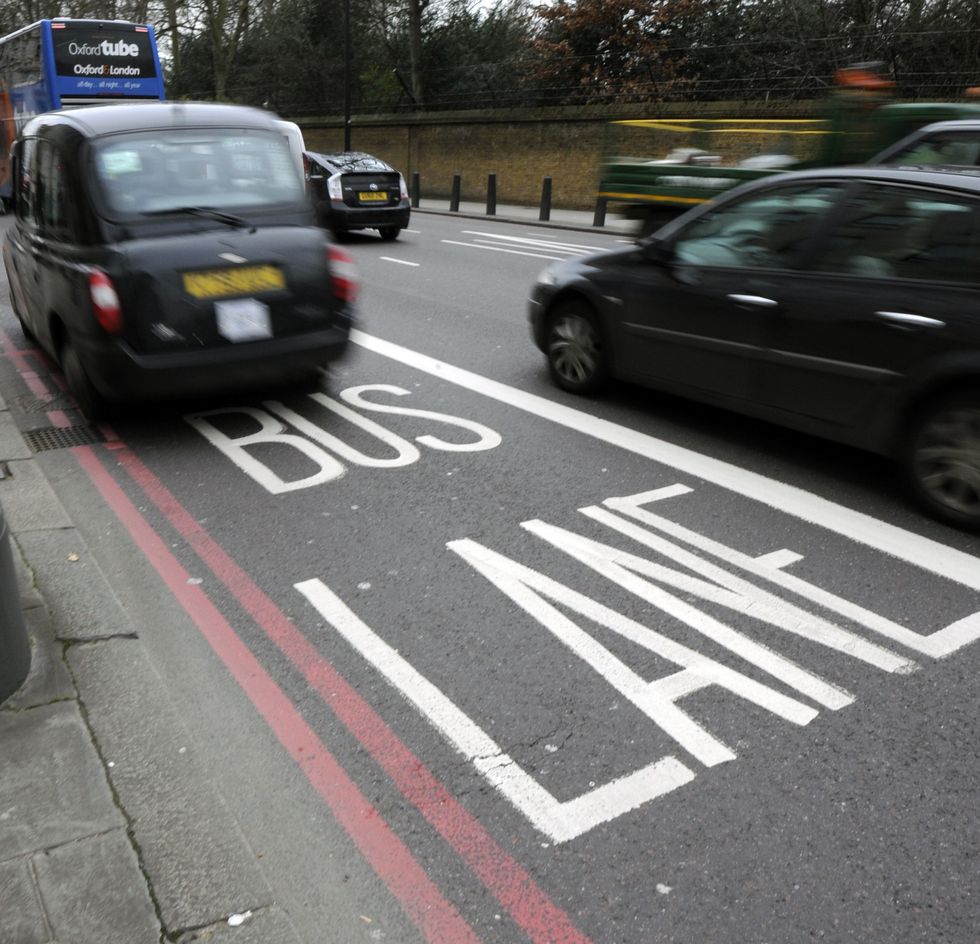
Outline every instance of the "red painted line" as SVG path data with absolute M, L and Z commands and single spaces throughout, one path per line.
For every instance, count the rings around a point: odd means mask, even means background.
M 72 450 L 84 470 L 194 623 L 346 831 L 428 941 L 438 944 L 479 944 L 479 938 L 425 873 L 401 839 L 394 833 L 276 683 L 272 679 L 199 586 L 188 583 L 190 576 L 101 464 L 91 447 L 83 446 Z
M 63 429 L 71 427 L 73 425 L 69 417 L 64 411 L 57 410 L 55 411 L 48 411 L 47 415 L 53 427 Z
M 186 510 L 160 480 L 130 450 L 123 448 L 112 454 L 141 489 L 302 675 L 393 781 L 399 790 L 443 837 L 535 944 L 589 944 L 589 939 L 573 925 L 568 915 L 552 902 L 527 871 L 502 848 L 386 724 L 375 711 Z

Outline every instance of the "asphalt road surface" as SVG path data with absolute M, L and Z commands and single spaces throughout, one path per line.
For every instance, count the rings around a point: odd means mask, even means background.
M 346 240 L 364 283 L 355 345 L 319 394 L 277 391 L 174 406 L 136 406 L 111 424 L 115 441 L 42 455 L 45 469 L 129 610 L 143 623 L 141 637 L 192 729 L 213 776 L 305 941 L 562 942 L 977 942 L 980 925 L 977 720 L 980 619 L 980 540 L 929 521 L 909 504 L 886 460 L 623 384 L 600 399 L 578 399 L 554 389 L 526 328 L 526 292 L 547 261 L 622 242 L 608 235 L 417 213 L 397 243 L 382 243 L 373 232 Z M 23 427 L 50 423 L 49 411 L 4 392 Z M 5 304 L 0 313 L 8 353 L 29 349 Z M 55 369 L 30 352 L 18 356 L 57 391 Z M 81 422 L 61 397 L 62 416 Z

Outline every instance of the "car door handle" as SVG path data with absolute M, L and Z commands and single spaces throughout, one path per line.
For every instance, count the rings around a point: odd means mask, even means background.
M 775 300 L 762 296 L 738 294 L 730 294 L 726 297 L 737 304 L 768 308 L 776 307 L 779 303 Z
M 876 316 L 884 320 L 898 324 L 911 327 L 923 327 L 940 328 L 945 327 L 945 322 L 932 318 L 911 313 L 891 311 L 876 311 Z

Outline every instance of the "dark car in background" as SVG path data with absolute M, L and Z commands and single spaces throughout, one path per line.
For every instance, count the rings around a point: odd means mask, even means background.
M 318 224 L 338 236 L 353 230 L 376 229 L 383 240 L 395 240 L 409 222 L 411 207 L 407 186 L 403 176 L 386 162 L 363 152 L 345 152 L 326 154 L 308 151 L 304 155 L 304 163 L 307 169 L 308 187 L 314 203 Z
M 545 355 L 553 380 L 566 391 L 591 394 L 613 376 L 714 404 L 896 458 L 917 498 L 938 518 L 964 528 L 980 530 L 980 179 L 969 175 L 867 167 L 789 173 L 744 186 L 676 220 L 638 245 L 556 263 L 544 271 L 532 291 L 529 313 L 533 339 Z
M 24 330 L 59 362 L 78 404 L 91 418 L 104 411 L 109 402 L 149 396 L 194 395 L 249 385 L 309 380 L 346 349 L 357 287 L 351 259 L 316 228 L 300 171 L 274 116 L 255 109 L 213 104 L 110 104 L 41 115 L 27 124 L 14 150 L 15 219 L 2 248 L 13 308 Z

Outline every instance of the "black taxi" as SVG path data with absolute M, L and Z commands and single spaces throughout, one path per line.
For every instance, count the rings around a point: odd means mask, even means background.
M 204 103 L 143 103 L 105 105 L 39 115 L 26 125 L 14 149 L 14 220 L 2 249 L 15 313 L 25 332 L 59 362 L 80 408 L 93 418 L 113 402 L 135 398 L 198 395 L 244 386 L 309 380 L 347 348 L 357 287 L 353 261 L 316 226 L 301 174 L 274 115 L 252 108 Z

